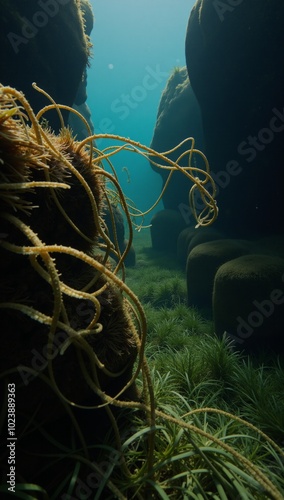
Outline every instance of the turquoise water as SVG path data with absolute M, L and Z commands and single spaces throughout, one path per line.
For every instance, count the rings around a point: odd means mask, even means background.
M 88 73 L 88 104 L 91 110 L 96 133 L 110 133 L 128 137 L 149 146 L 153 135 L 160 98 L 168 78 L 174 67 L 185 65 L 185 34 L 190 11 L 195 2 L 190 0 L 91 0 L 96 21 L 91 36 L 93 47 L 93 56 Z M 146 210 L 154 203 L 160 192 L 162 183 L 159 175 L 153 172 L 146 159 L 125 152 L 116 156 L 113 162 L 121 185 L 126 195 L 133 200 L 139 209 Z M 100 150 L 106 146 L 106 141 L 102 141 L 97 143 Z M 145 220 L 149 223 L 152 214 Z M 164 208 L 161 203 L 157 209 Z M 122 170 L 126 166 L 128 171 Z

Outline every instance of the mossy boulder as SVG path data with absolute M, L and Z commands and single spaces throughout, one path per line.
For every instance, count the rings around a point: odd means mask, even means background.
M 178 261 L 182 267 L 185 267 L 186 265 L 188 255 L 194 247 L 204 242 L 216 240 L 224 238 L 222 234 L 213 228 L 209 227 L 201 227 L 203 226 L 197 228 L 193 227 L 186 227 L 179 235 L 177 243 L 177 257 Z
M 269 255 L 251 254 L 231 260 L 219 267 L 214 280 L 213 305 L 214 324 L 217 335 L 221 336 L 226 332 L 237 349 L 250 353 L 261 353 L 274 352 L 278 354 L 284 354 L 284 258 Z
M 212 297 L 214 278 L 219 267 L 224 263 L 236 257 L 250 253 L 250 245 L 248 241 L 244 240 L 222 239 L 223 240 L 209 241 L 196 246 L 188 255 L 186 269 L 187 291 L 188 306 L 196 306 L 204 308 L 211 308 L 212 304 Z
M 214 228 L 208 227 L 203 227 L 201 226 L 196 229 L 190 241 L 188 247 L 187 252 L 188 256 L 192 250 L 198 245 L 211 241 L 216 241 L 224 238 L 224 235 L 219 231 L 218 231 L 213 227 Z

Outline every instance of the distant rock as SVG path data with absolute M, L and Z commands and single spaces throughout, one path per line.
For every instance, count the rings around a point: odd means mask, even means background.
M 151 220 L 151 237 L 152 245 L 153 249 L 160 251 L 164 253 L 169 253 L 176 254 L 177 250 L 177 243 L 180 232 L 185 228 L 185 224 L 181 215 L 178 211 L 173 210 L 169 209 L 165 209 L 155 213 Z
M 164 152 L 170 150 L 186 138 L 191 137 L 195 138 L 195 146 L 199 149 L 203 150 L 203 136 L 202 131 L 201 116 L 198 104 L 189 81 L 186 68 L 177 67 L 173 71 L 161 96 L 153 138 L 150 147 L 159 152 Z M 192 184 L 181 172 L 175 172 L 162 198 L 165 209 L 179 210 L 180 205 L 188 205 L 188 194 Z M 180 155 L 183 152 L 190 148 L 191 143 L 187 142 L 185 146 L 170 154 L 169 158 L 175 161 Z M 169 174 L 169 170 L 164 170 L 152 165 L 153 170 L 159 173 L 162 177 L 164 186 Z M 188 164 L 188 156 L 186 160 L 181 161 L 181 165 L 184 166 Z M 198 163 L 200 158 L 196 158 Z

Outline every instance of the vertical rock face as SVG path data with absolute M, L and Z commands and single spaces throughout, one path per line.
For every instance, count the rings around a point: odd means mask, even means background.
M 176 146 L 185 139 L 189 137 L 194 137 L 196 141 L 196 148 L 203 150 L 203 137 L 200 110 L 195 96 L 189 81 L 186 68 L 175 68 L 168 81 L 160 101 L 155 128 L 151 145 L 152 148 L 159 152 L 165 152 Z M 183 174 L 179 172 L 175 172 L 163 196 L 163 204 L 166 209 L 175 210 L 179 210 L 180 204 L 188 204 L 188 194 L 192 184 L 187 180 Z M 183 152 L 190 148 L 192 142 L 187 142 L 184 146 L 169 154 L 169 158 L 175 161 Z M 151 165 L 154 170 L 162 176 L 164 186 L 170 172 Z M 188 156 L 180 163 L 185 166 L 188 161 Z
M 186 41 L 186 57 L 189 76 L 195 94 L 201 108 L 205 141 L 205 152 L 215 176 L 219 191 L 218 200 L 220 211 L 217 224 L 230 235 L 243 236 L 282 232 L 284 211 L 283 195 L 284 183 L 283 167 L 284 159 L 284 80 L 283 53 L 284 35 L 283 26 L 284 4 L 276 0 L 225 1 L 197 0 L 189 20 Z
M 86 120 L 89 126 L 88 129 L 79 116 L 71 112 L 68 119 L 68 126 L 72 129 L 73 133 L 77 140 L 82 140 L 95 133 L 94 126 L 91 115 L 91 111 L 87 103 L 87 68 L 85 68 L 83 75 L 78 88 L 74 103 L 73 102 L 72 108 L 83 116 Z M 89 38 L 93 28 L 94 22 L 94 17 L 91 5 L 90 6 L 89 0 L 81 0 L 81 8 L 85 33 Z
M 13 86 L 24 93 L 36 112 L 47 104 L 46 98 L 36 92 L 32 87 L 32 83 L 35 82 L 52 96 L 57 103 L 64 104 L 71 106 L 75 100 L 76 94 L 86 66 L 88 57 L 88 42 L 84 32 L 84 27 L 80 10 L 80 2 L 76 0 L 1 0 L 0 36 L 1 42 L 0 77 L 1 84 Z M 59 123 L 55 112 L 51 112 L 47 117 L 50 124 L 54 129 L 58 129 Z M 66 118 L 67 113 L 63 112 Z

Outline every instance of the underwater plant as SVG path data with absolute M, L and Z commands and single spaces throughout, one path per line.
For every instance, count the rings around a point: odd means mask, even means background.
M 281 499 L 280 485 L 274 474 L 252 462 L 235 445 L 236 437 L 222 435 L 205 425 L 200 416 L 212 413 L 251 429 L 269 450 L 265 452 L 280 457 L 283 451 L 258 429 L 234 415 L 212 408 L 191 409 L 184 399 L 175 395 L 174 399 L 183 401 L 182 414 L 165 406 L 161 410 L 156 404 L 152 375 L 145 355 L 147 320 L 142 304 L 125 282 L 124 261 L 133 238 L 132 219 L 141 216 L 142 224 L 135 224 L 139 231 L 143 225 L 143 214 L 128 205 L 122 192 L 111 159 L 123 149 L 146 157 L 157 166 L 169 171 L 165 190 L 175 170 L 180 170 L 193 183 L 189 193 L 189 200 L 198 225 L 210 225 L 217 216 L 214 185 L 205 155 L 194 148 L 194 139 L 188 139 L 190 146 L 175 163 L 166 157 L 169 152 L 160 153 L 129 139 L 107 134 L 92 135 L 78 143 L 62 123 L 60 136 L 55 136 L 42 121 L 50 109 L 57 109 L 60 119 L 62 106 L 57 104 L 46 94 L 51 103 L 36 115 L 23 95 L 13 88 L 1 86 L 0 91 L 0 160 L 1 276 L 0 301 L 2 332 L 2 365 L 0 379 L 5 390 L 7 383 L 15 383 L 17 390 L 17 466 L 16 497 L 28 498 L 35 494 L 47 498 L 76 498 L 78 488 L 87 487 L 96 498 L 174 498 L 204 498 L 218 494 L 222 498 L 233 498 L 245 491 L 245 498 L 260 498 L 264 494 L 270 498 Z M 111 212 L 113 199 L 118 199 L 128 224 L 129 244 L 121 255 L 116 240 L 114 222 L 112 228 L 114 239 L 112 243 L 103 215 L 106 208 Z M 111 139 L 120 144 L 98 150 L 93 142 L 98 139 Z M 194 206 L 195 190 L 199 191 L 205 207 L 199 214 Z M 195 153 L 204 159 L 205 171 L 191 165 Z M 130 423 L 130 434 L 124 435 L 120 427 L 122 416 Z M 113 457 L 106 464 L 97 458 L 104 452 Z M 112 434 L 112 447 L 103 438 L 107 433 L 106 424 Z M 180 168 L 178 161 L 188 155 L 188 166 Z M 0 453 L 2 461 L 7 458 L 7 449 Z M 5 414 L 2 410 L 0 422 L 4 427 Z M 213 188 L 213 195 L 206 189 L 209 183 Z M 0 493 L 7 492 L 6 486 L 0 486 Z M 108 262 L 111 255 L 116 257 L 115 263 Z M 137 393 L 135 382 L 142 391 Z

